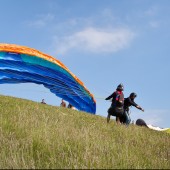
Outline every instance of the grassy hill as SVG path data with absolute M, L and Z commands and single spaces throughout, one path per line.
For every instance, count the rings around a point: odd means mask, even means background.
M 165 131 L 168 133 L 170 133 L 170 128 Z
M 148 169 L 153 168 L 166 169 L 170 168 L 170 135 L 165 132 L 159 132 L 133 125 L 127 127 L 123 125 L 117 125 L 113 119 L 108 125 L 106 122 L 106 118 L 77 111 L 38 103 L 26 100 L 4 96 L 0 96 L 0 167 L 1 169 L 12 168 L 18 169 L 29 168 L 56 168 L 64 169 L 68 168 L 87 169 L 101 168 L 105 169 L 109 168 L 124 169 L 122 168 L 130 169 L 141 168 Z

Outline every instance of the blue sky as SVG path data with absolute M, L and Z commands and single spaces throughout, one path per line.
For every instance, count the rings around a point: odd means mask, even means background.
M 170 106 L 169 102 L 170 94 L 170 80 L 169 76 L 170 70 L 170 18 L 170 0 L 73 0 L 0 0 L 1 7 L 0 14 L 1 27 L 0 28 L 0 42 L 22 45 L 37 49 L 58 59 L 66 65 L 85 85 L 95 97 L 97 104 L 97 114 L 103 116 L 107 116 L 107 110 L 111 103 L 103 100 L 114 91 L 119 83 L 123 83 L 125 88 L 124 93 L 126 98 L 132 92 L 136 92 L 138 96 L 135 101 L 146 110 L 142 112 L 133 107 L 131 110 L 131 118 L 136 121 L 136 119 L 141 118 L 145 120 L 147 124 L 163 127 L 170 127 Z M 40 85 L 30 84 L 21 84 L 13 85 L 5 84 L 0 86 L 0 93 L 3 95 L 8 95 L 27 99 L 39 102 L 44 98 L 47 103 L 51 105 L 59 106 L 61 99 L 57 97 L 47 89 Z

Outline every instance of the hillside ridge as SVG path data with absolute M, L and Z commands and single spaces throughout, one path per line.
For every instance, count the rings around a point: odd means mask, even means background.
M 65 108 L 47 105 L 23 99 L 5 96 L 0 96 L 0 113 L 1 119 L 0 126 L 1 130 L 0 145 L 1 154 L 0 159 L 0 168 L 13 168 L 17 169 L 26 168 L 55 168 L 66 169 L 70 168 L 77 169 L 88 169 L 92 168 L 113 169 L 128 169 L 126 168 L 134 169 L 138 168 L 151 169 L 168 169 L 170 166 L 170 136 L 168 133 L 160 132 L 133 125 L 128 126 L 118 125 L 112 119 L 108 125 L 106 122 L 106 118 L 98 115 L 94 115 Z

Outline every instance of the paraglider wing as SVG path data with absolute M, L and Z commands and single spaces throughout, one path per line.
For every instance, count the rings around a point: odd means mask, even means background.
M 79 110 L 95 114 L 96 110 L 96 103 L 93 96 L 87 89 L 81 81 L 71 72 L 70 72 L 68 68 L 58 60 L 37 50 L 23 46 L 16 45 L 12 44 L 0 44 L 0 84 L 9 83 L 25 83 L 29 82 L 38 84 L 42 84 L 57 96 L 62 98 L 67 101 Z

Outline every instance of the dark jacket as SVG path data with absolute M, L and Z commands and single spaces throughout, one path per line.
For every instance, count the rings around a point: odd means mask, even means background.
M 125 110 L 129 111 L 129 107 L 132 106 L 137 107 L 139 105 L 135 103 L 134 100 L 133 100 L 129 97 L 127 98 L 125 98 L 124 101 L 124 110 Z
M 122 91 L 115 91 L 115 92 L 106 98 L 105 100 L 108 100 L 112 98 L 112 106 L 117 107 L 123 107 L 124 101 L 124 95 Z

